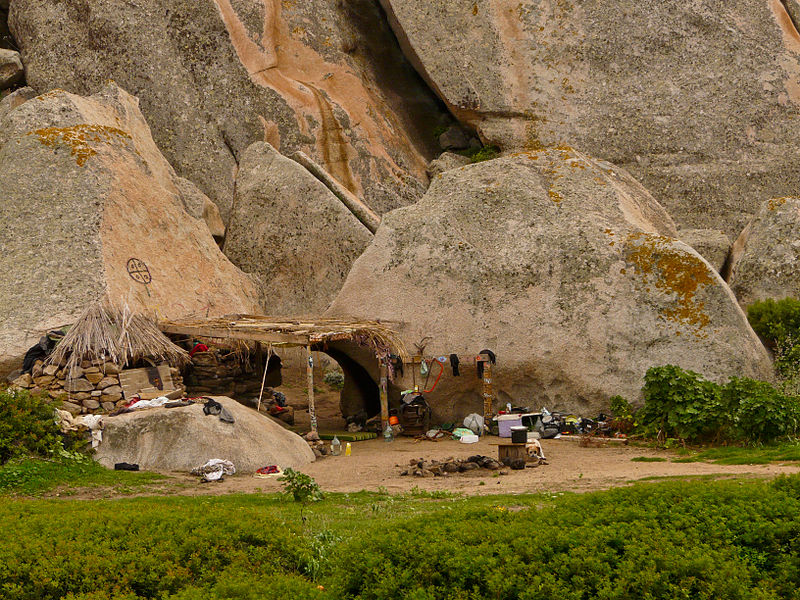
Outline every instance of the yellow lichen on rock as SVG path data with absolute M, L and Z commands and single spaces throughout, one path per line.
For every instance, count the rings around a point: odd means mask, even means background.
M 710 270 L 703 261 L 689 252 L 677 250 L 673 247 L 674 240 L 668 237 L 638 232 L 634 232 L 627 237 L 626 259 L 645 280 L 652 275 L 655 279 L 656 289 L 676 295 L 676 303 L 674 307 L 662 309 L 661 313 L 666 319 L 695 328 L 695 334 L 700 336 L 703 328 L 709 324 L 710 319 L 704 310 L 705 303 L 696 299 L 696 294 L 700 288 L 715 283 Z
M 783 197 L 779 198 L 771 199 L 768 202 L 768 209 L 772 211 L 776 210 L 780 206 L 784 205 L 789 198 L 787 197 Z
M 90 157 L 96 155 L 97 151 L 90 145 L 94 143 L 111 143 L 116 138 L 131 139 L 131 135 L 122 130 L 108 126 L 83 124 L 64 128 L 54 127 L 39 129 L 29 133 L 28 135 L 36 135 L 42 144 L 51 147 L 59 145 L 65 145 L 71 147 L 71 155 L 76 157 L 77 166 L 83 166 Z

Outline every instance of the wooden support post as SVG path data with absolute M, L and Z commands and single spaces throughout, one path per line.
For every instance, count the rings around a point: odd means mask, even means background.
M 493 392 L 492 385 L 491 362 L 488 358 L 482 362 L 484 366 L 483 377 L 484 414 L 484 425 L 487 431 L 490 429 L 490 424 L 493 414 Z
M 265 385 L 265 381 L 270 358 L 272 354 L 272 344 L 270 344 L 268 350 L 266 363 L 264 364 L 264 368 L 261 387 L 257 407 L 257 412 L 260 412 L 260 409 L 262 401 L 263 393 Z M 260 349 L 260 343 L 259 345 L 259 351 Z
M 380 399 L 382 431 L 385 431 L 388 424 L 389 415 L 388 412 L 388 381 L 387 366 L 385 362 L 381 360 L 380 367 Z
M 307 345 L 307 377 L 308 393 L 309 411 L 311 431 L 312 437 L 317 437 L 317 421 L 314 400 L 314 383 L 313 370 L 314 364 L 311 345 Z

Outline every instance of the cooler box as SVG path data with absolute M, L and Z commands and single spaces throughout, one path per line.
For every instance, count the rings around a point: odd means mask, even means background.
M 499 436 L 503 438 L 511 438 L 511 427 L 522 426 L 522 415 L 518 414 L 507 414 L 505 415 L 498 415 L 496 419 L 498 423 L 499 431 Z

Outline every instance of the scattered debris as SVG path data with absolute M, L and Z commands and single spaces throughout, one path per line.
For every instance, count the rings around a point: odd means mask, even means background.
M 431 477 L 438 476 L 447 476 L 453 474 L 482 469 L 493 471 L 501 472 L 504 465 L 497 460 L 490 457 L 479 455 L 475 455 L 464 459 L 464 458 L 459 459 L 452 457 L 447 458 L 441 461 L 436 460 L 412 459 L 409 463 L 408 468 L 404 469 L 399 475 L 403 476 Z
M 200 467 L 192 469 L 191 475 L 202 475 L 201 482 L 219 481 L 223 481 L 223 475 L 234 475 L 236 471 L 234 464 L 230 461 L 216 458 L 208 461 Z

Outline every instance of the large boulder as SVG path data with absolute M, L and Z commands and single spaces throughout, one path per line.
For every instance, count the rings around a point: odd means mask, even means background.
M 460 121 L 476 129 L 485 142 L 500 145 L 503 149 L 530 148 L 567 143 L 623 167 L 647 187 L 682 227 L 724 229 L 729 236 L 737 235 L 764 198 L 794 193 L 800 186 L 800 172 L 794 167 L 800 159 L 800 121 L 795 118 L 800 102 L 800 37 L 796 28 L 798 0 L 665 2 L 660 0 L 586 0 L 581 2 L 544 0 L 436 0 L 381 0 L 407 55 Z
M 800 298 L 800 197 L 784 197 L 767 201 L 737 239 L 732 250 L 729 283 L 740 304 L 746 306 L 756 301 L 768 299 Z
M 308 444 L 298 435 L 286 429 L 273 420 L 227 397 L 213 397 L 234 417 L 234 423 L 226 423 L 214 415 L 204 415 L 202 404 L 168 409 L 145 409 L 104 419 L 103 441 L 97 449 L 95 459 L 109 469 L 119 462 L 136 463 L 144 470 L 189 471 L 206 463 L 209 459 L 216 458 L 232 461 L 238 473 L 251 473 L 264 466 L 277 465 L 283 468 L 299 468 L 314 461 L 314 455 Z
M 113 84 L 88 99 L 56 90 L 15 107 L 0 124 L 0 221 L 4 228 L 0 244 L 0 374 L 18 367 L 22 356 L 44 330 L 72 322 L 87 305 L 106 295 L 112 302 L 167 318 L 249 312 L 259 309 L 255 284 L 220 252 L 205 222 L 188 214 L 182 184 L 153 141 L 136 99 Z
M 276 0 L 105 0 L 94 2 L 28 0 L 12 4 L 9 23 L 22 52 L 29 84 L 41 91 L 58 88 L 81 94 L 92 93 L 110 78 L 139 97 L 159 147 L 180 175 L 193 181 L 218 204 L 226 222 L 233 200 L 235 170 L 242 153 L 253 142 L 266 140 L 287 156 L 299 149 L 312 156 L 343 184 L 380 212 L 413 202 L 421 195 L 427 182 L 425 167 L 436 141 L 420 135 L 420 129 L 432 130 L 443 109 L 405 60 L 378 8 L 371 0 L 307 0 L 299 3 Z
M 439 175 L 419 204 L 388 213 L 370 246 L 356 262 L 328 314 L 399 322 L 408 347 L 428 336 L 426 356 L 460 355 L 462 376 L 457 379 L 448 373 L 429 397 L 438 418 L 450 420 L 482 409 L 481 386 L 471 358 L 485 348 L 496 352 L 495 389 L 501 402 L 589 413 L 606 409 L 608 398 L 618 393 L 632 400 L 639 398 L 645 372 L 654 365 L 676 364 L 718 380 L 737 374 L 767 379 L 771 373 L 771 361 L 722 278 L 704 259 L 679 239 L 670 217 L 645 189 L 621 169 L 568 148 L 509 156 L 452 170 Z M 410 386 L 408 374 L 396 387 Z
M 0 90 L 7 89 L 22 80 L 24 75 L 24 71 L 19 52 L 0 48 Z
M 718 230 L 696 229 L 684 229 L 679 231 L 678 237 L 684 242 L 690 246 L 711 264 L 718 272 L 722 273 L 729 255 L 732 244 L 729 237 L 722 231 Z
M 324 311 L 339 291 L 352 264 L 371 241 L 372 234 L 327 187 L 296 162 L 283 156 L 266 142 L 259 142 L 246 149 L 241 161 L 229 233 L 225 245 L 225 253 L 237 266 L 257 277 L 262 287 L 262 302 L 269 314 L 278 315 L 315 314 Z

